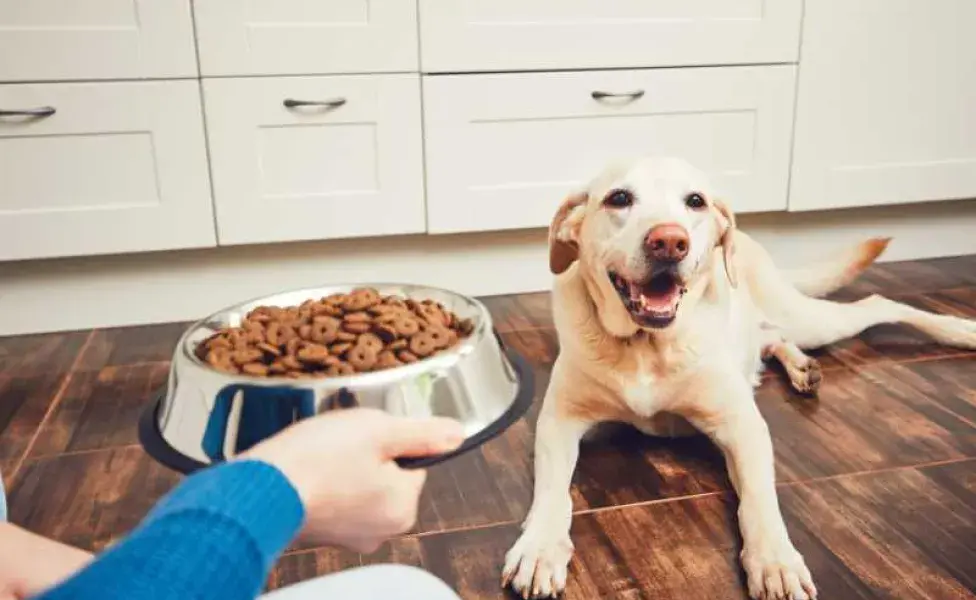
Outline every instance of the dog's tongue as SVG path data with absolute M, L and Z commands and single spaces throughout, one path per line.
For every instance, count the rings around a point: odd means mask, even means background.
M 651 279 L 648 283 L 641 285 L 631 284 L 629 291 L 632 299 L 645 311 L 656 312 L 669 312 L 679 295 L 680 290 L 674 279 L 668 275 L 661 275 Z

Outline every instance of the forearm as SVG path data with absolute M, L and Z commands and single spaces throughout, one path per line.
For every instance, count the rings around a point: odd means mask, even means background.
M 7 522 L 0 522 L 0 600 L 7 598 L 22 598 L 33 595 L 58 583 L 76 572 L 91 561 L 92 555 L 79 549 L 39 536 Z
M 132 534 L 58 586 L 38 596 L 39 600 L 80 599 L 128 600 L 253 599 L 260 593 L 272 564 L 301 526 L 304 514 L 298 496 L 281 473 L 265 463 L 246 461 L 213 468 L 188 478 L 159 505 Z

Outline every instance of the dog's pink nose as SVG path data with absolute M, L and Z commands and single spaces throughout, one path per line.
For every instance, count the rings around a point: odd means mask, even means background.
M 657 261 L 678 262 L 687 256 L 690 245 L 689 236 L 685 228 L 677 224 L 664 224 L 653 227 L 648 233 L 644 242 L 644 249 L 647 256 Z

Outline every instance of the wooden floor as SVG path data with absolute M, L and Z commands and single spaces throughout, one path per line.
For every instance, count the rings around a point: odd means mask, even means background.
M 976 599 L 976 354 L 940 348 L 900 329 L 881 328 L 822 353 L 826 381 L 818 401 L 795 396 L 773 372 L 758 393 L 758 402 L 774 436 L 780 495 L 790 533 L 806 560 L 825 599 L 889 598 Z M 164 383 L 169 355 L 181 328 L 179 324 L 0 339 L 0 465 L 10 493 L 11 519 L 38 532 L 91 550 L 103 548 L 135 525 L 157 499 L 179 481 L 177 476 L 151 461 L 137 444 L 136 421 L 152 390 Z M 572 534 L 576 550 L 567 598 L 690 599 L 743 598 L 733 497 L 718 454 L 706 441 L 661 442 L 628 434 L 583 448 L 572 492 L 575 511 Z M 482 450 L 432 470 L 415 533 L 396 540 L 369 557 L 336 550 L 295 547 L 283 558 L 269 581 L 272 588 L 358 564 L 392 561 L 424 566 L 445 580 L 466 599 L 506 598 L 498 583 L 503 555 L 513 541 L 530 502 L 532 441 L 535 416 L 557 350 L 546 294 L 487 299 L 506 341 L 525 355 L 537 369 L 537 403 L 528 417 Z M 878 291 L 935 311 L 976 317 L 976 256 L 874 267 L 845 297 L 850 299 Z

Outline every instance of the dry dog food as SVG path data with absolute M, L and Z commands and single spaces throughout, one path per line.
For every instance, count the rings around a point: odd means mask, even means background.
M 408 299 L 396 296 L 382 296 L 375 289 L 361 288 L 346 294 L 336 294 L 317 300 L 309 300 L 298 306 L 284 308 L 265 306 L 254 308 L 237 327 L 224 329 L 203 341 L 196 348 L 197 356 L 215 369 L 230 373 L 262 377 L 331 377 L 388 369 L 430 357 L 451 347 L 472 333 L 474 326 L 470 319 L 461 319 L 436 301 Z

